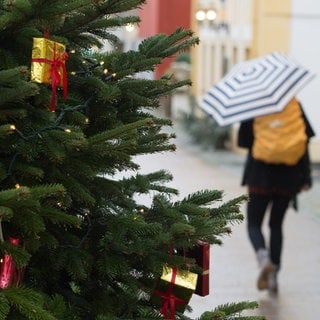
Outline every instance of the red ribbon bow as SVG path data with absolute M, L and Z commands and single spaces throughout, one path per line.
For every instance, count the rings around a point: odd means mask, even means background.
M 53 51 L 54 53 L 53 60 L 51 60 L 44 58 L 34 58 L 33 57 L 32 62 L 41 62 L 46 63 L 51 65 L 51 75 L 52 95 L 50 107 L 50 111 L 53 112 L 55 111 L 56 103 L 56 92 L 57 86 L 59 86 L 61 82 L 61 76 L 59 70 L 61 67 L 62 71 L 62 80 L 63 92 L 63 96 L 66 100 L 68 94 L 67 81 L 67 74 L 65 65 L 65 61 L 68 60 L 68 56 L 67 52 L 64 52 L 57 57 L 56 54 L 56 44 L 54 41 L 54 46 Z

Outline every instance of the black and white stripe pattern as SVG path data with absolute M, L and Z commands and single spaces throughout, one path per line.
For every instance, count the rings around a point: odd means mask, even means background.
M 287 55 L 279 52 L 274 52 L 260 58 L 249 60 L 236 65 L 214 86 L 209 90 L 203 98 L 200 104 L 200 108 L 206 113 L 214 118 L 220 126 L 228 125 L 260 116 L 281 111 L 287 104 L 307 83 L 313 79 L 315 75 Z

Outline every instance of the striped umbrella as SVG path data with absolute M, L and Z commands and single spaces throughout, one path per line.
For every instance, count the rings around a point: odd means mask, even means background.
M 315 75 L 295 61 L 293 58 L 285 54 L 277 52 L 272 53 L 255 59 L 245 61 L 235 65 L 220 81 L 207 92 L 200 103 L 200 108 L 206 113 L 214 118 L 220 126 L 224 126 L 250 119 L 260 116 L 281 111 L 287 104 L 307 83 L 313 79 Z

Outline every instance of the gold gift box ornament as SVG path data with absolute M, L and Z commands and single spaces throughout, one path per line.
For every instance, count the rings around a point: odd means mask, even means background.
M 33 38 L 32 60 L 31 67 L 31 81 L 39 83 L 51 84 L 52 90 L 52 97 L 50 107 L 50 111 L 54 112 L 56 104 L 56 91 L 57 87 L 63 87 L 63 97 L 66 98 L 67 96 L 67 74 L 66 70 L 65 63 L 68 58 L 65 45 L 45 38 Z
M 160 311 L 165 319 L 170 319 L 175 320 L 175 311 L 183 312 L 188 304 L 196 288 L 198 275 L 195 273 L 190 272 L 186 270 L 178 270 L 175 266 L 174 268 L 168 267 L 164 267 L 162 274 L 158 282 L 151 298 L 151 302 L 156 305 L 160 305 L 162 306 Z

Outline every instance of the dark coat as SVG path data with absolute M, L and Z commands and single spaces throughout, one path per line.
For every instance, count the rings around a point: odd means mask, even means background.
M 254 138 L 253 133 L 253 120 L 252 120 L 241 123 L 238 135 L 238 147 L 248 148 L 248 154 L 243 174 L 242 185 L 247 185 L 254 188 L 268 190 L 283 190 L 286 194 L 290 194 L 293 197 L 299 192 L 304 184 L 308 184 L 311 186 L 312 181 L 311 180 L 310 163 L 308 147 L 305 154 L 296 165 L 290 166 L 282 164 L 268 164 L 253 158 L 251 152 Z M 314 132 L 305 114 L 303 113 L 306 126 L 306 131 L 308 138 L 314 137 Z

